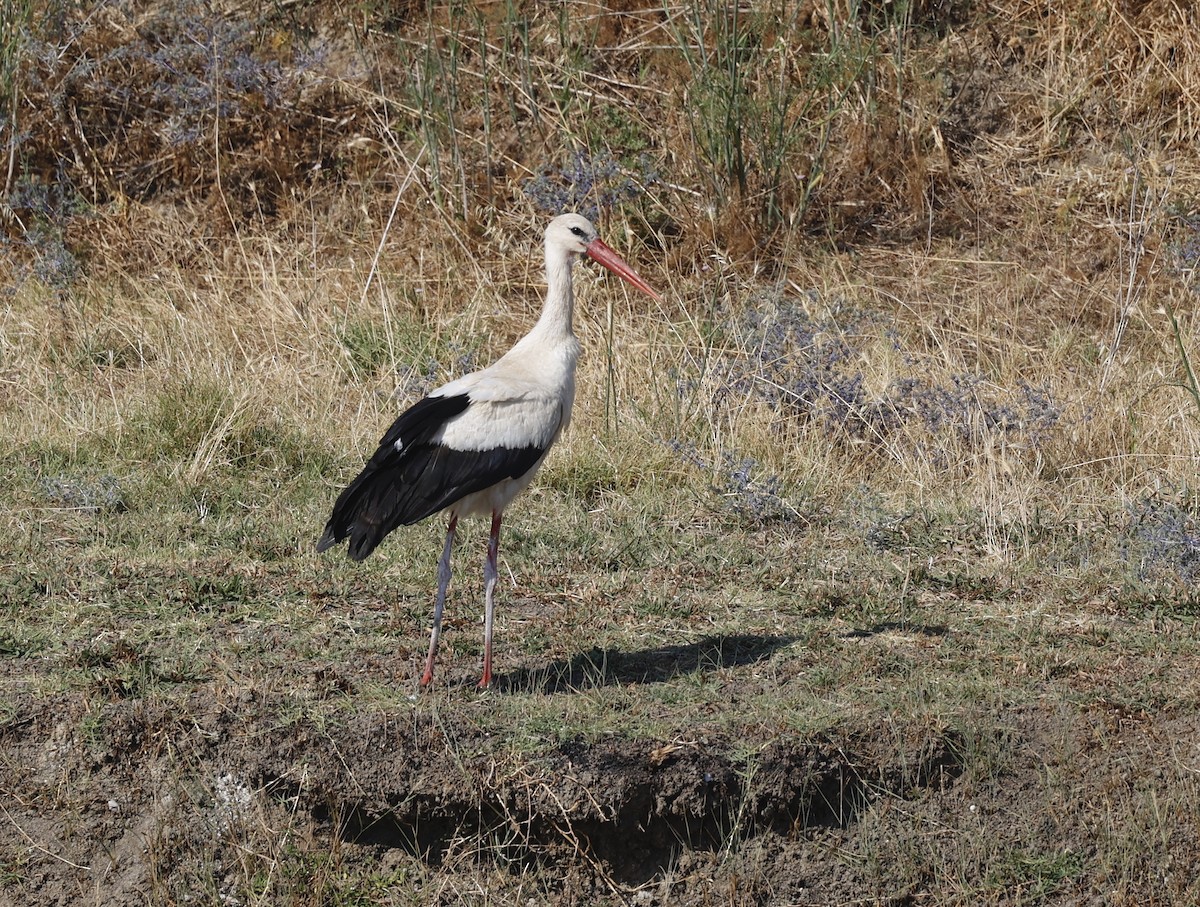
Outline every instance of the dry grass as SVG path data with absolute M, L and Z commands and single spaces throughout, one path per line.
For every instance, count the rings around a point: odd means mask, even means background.
M 143 727 L 173 806 L 143 810 L 147 829 L 214 824 L 215 837 L 154 840 L 146 877 L 104 875 L 159 903 L 179 903 L 187 887 L 252 903 L 489 903 L 489 898 L 666 903 L 801 903 L 856 894 L 948 903 L 1195 902 L 1194 828 L 1170 818 L 1197 814 L 1195 641 L 1200 402 L 1188 377 L 1197 343 L 1199 21 L 1184 2 L 802 4 L 687 3 L 286 8 L 243 28 L 208 7 L 100 6 L 18 34 L 0 28 L 1 231 L 0 431 L 11 532 L 2 547 L 0 739 L 20 800 L 8 823 L 38 834 L 3 839 L 0 880 L 20 890 L 53 853 L 86 865 L 97 849 L 54 823 L 90 822 L 90 803 L 60 793 L 99 777 L 25 758 L 45 742 L 29 730 L 65 703 L 53 733 L 95 755 L 108 784 L 123 763 L 118 719 Z M 463 533 L 442 688 L 411 702 L 440 527 L 414 528 L 361 568 L 310 554 L 330 501 L 406 399 L 498 355 L 534 321 L 541 299 L 539 231 L 554 198 L 599 207 L 602 232 L 666 298 L 655 304 L 581 268 L 577 331 L 585 347 L 575 422 L 506 529 L 500 633 L 505 688 L 481 700 L 462 692 L 476 665 L 479 529 Z M 714 843 L 666 825 L 685 844 L 646 877 L 625 876 L 597 830 L 620 816 L 622 784 L 563 778 L 557 754 L 608 746 L 634 764 L 738 765 L 739 791 Z M 842 819 L 764 830 L 763 800 L 787 741 L 820 741 L 852 777 Z M 383 865 L 354 821 L 396 791 L 474 800 L 481 826 L 439 830 L 440 866 L 391 842 Z M 421 788 L 371 762 L 371 741 L 404 723 Z M 299 781 L 280 728 L 337 757 Z M 959 776 L 939 789 L 919 769 L 929 740 L 953 750 Z M 819 876 L 833 880 L 806 893 L 787 885 Z M 552 877 L 568 863 L 584 888 Z M 218 806 L 247 790 L 236 817 Z

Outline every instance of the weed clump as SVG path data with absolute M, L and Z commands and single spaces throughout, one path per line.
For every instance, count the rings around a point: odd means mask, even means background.
M 1174 271 L 1189 285 L 1200 286 L 1198 278 L 1200 274 L 1200 211 L 1179 217 L 1177 227 L 1180 235 L 1172 247 Z
M 773 308 L 752 308 L 731 328 L 743 337 L 746 354 L 727 359 L 725 366 L 730 384 L 741 392 L 764 401 L 802 423 L 813 426 L 831 440 L 891 449 L 902 448 L 941 460 L 950 446 L 976 448 L 996 440 L 1010 447 L 1041 448 L 1063 427 L 1065 409 L 1049 386 L 1019 382 L 1012 388 L 997 387 L 978 373 L 960 372 L 933 378 L 920 354 L 906 348 L 896 327 L 883 313 L 853 310 L 816 318 L 797 304 Z M 884 345 L 883 355 L 898 363 L 896 375 L 882 389 L 873 391 L 866 371 L 881 360 L 880 343 Z
M 264 49 L 261 25 L 220 15 L 208 4 L 192 2 L 161 8 L 147 19 L 134 22 L 131 10 L 110 29 L 87 29 L 87 20 L 74 21 L 65 37 L 74 54 L 57 53 L 54 41 L 42 39 L 34 56 L 40 64 L 30 72 L 30 92 L 54 101 L 86 101 L 86 133 L 107 162 L 117 165 L 115 175 L 122 193 L 135 198 L 152 197 L 173 184 L 175 178 L 219 162 L 212 157 L 220 147 L 259 151 L 255 158 L 265 163 L 254 118 L 286 105 L 294 109 L 311 60 L 298 54 L 284 66 Z M 101 180 L 101 174 L 73 173 L 73 180 Z M 52 148 L 30 149 L 34 158 L 54 153 Z M 118 143 L 130 143 L 122 156 Z
M 593 156 L 583 151 L 577 151 L 569 163 L 561 167 L 546 166 L 524 184 L 524 193 L 540 211 L 555 215 L 566 212 L 578 212 L 594 222 L 602 211 L 609 211 L 637 198 L 658 180 L 657 172 L 649 159 L 644 156 L 640 158 L 636 174 L 625 170 L 611 155 L 601 154 Z
M 96 240 L 83 229 L 84 221 L 107 206 L 127 201 L 175 203 L 210 196 L 227 227 L 274 216 L 296 186 L 336 167 L 336 155 L 325 124 L 346 118 L 345 101 L 320 78 L 322 47 L 282 40 L 266 16 L 248 19 L 220 14 L 211 4 L 191 1 L 143 10 L 120 0 L 25 25 L 19 50 L 21 65 L 10 90 L 10 104 L 0 128 L 8 171 L 0 188 L 0 228 L 30 250 L 53 284 L 79 270 L 61 251 L 83 259 Z
M 1147 493 L 1127 508 L 1127 522 L 1124 532 L 1126 540 L 1124 547 L 1126 557 L 1135 565 L 1138 577 L 1144 581 L 1168 581 L 1192 588 L 1200 581 L 1200 512 L 1186 487 L 1171 497 Z
M 778 475 L 770 473 L 764 475 L 762 467 L 756 459 L 725 450 L 721 451 L 719 461 L 713 462 L 701 455 L 696 446 L 673 439 L 667 444 L 683 461 L 710 475 L 712 491 L 720 497 L 727 511 L 745 521 L 755 524 L 762 524 L 793 519 L 798 513 L 785 499 L 783 479 Z
M 54 506 L 83 511 L 104 512 L 118 512 L 126 510 L 126 503 L 119 479 L 110 474 L 105 474 L 93 480 L 62 475 L 42 477 L 38 482 L 38 488 L 44 500 Z

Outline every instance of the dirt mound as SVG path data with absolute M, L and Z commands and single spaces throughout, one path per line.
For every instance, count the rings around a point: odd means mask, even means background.
M 268 872 L 270 846 L 301 846 L 314 855 L 340 853 L 371 866 L 395 864 L 461 871 L 464 859 L 481 871 L 503 871 L 515 878 L 534 868 L 545 878 L 575 879 L 558 893 L 567 904 L 578 886 L 604 897 L 680 876 L 680 862 L 708 868 L 690 884 L 684 871 L 675 896 L 709 888 L 712 874 L 734 872 L 753 844 L 793 848 L 821 833 L 851 829 L 864 809 L 881 797 L 916 797 L 950 788 L 961 771 L 953 734 L 915 734 L 907 750 L 888 757 L 865 736 L 845 739 L 787 737 L 755 743 L 725 739 L 664 743 L 616 738 L 567 741 L 549 752 L 522 754 L 435 709 L 417 705 L 407 717 L 376 712 L 351 716 L 339 729 L 286 717 L 296 702 L 261 699 L 247 691 L 237 702 L 217 702 L 198 694 L 178 703 L 118 700 L 93 713 L 80 697 L 24 701 L 0 738 L 11 771 L 9 821 L 1 835 L 6 853 L 24 852 L 21 880 L 12 890 L 39 904 L 74 903 L 83 891 L 103 891 L 109 904 L 173 901 L 197 883 L 196 867 L 213 867 L 213 883 L 227 899 L 243 888 L 247 853 L 259 853 Z M 780 873 L 760 868 L 772 886 L 799 884 L 784 860 Z M 290 829 L 291 845 L 281 845 L 280 827 Z

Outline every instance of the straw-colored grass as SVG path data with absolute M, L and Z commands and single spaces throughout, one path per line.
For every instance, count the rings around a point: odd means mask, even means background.
M 1185 2 L 743 3 L 295 5 L 235 17 L 208 5 L 0 3 L 0 436 L 10 528 L 0 551 L 0 888 L 27 903 L 182 903 L 197 892 L 215 903 L 1074 903 L 1196 903 L 1198 693 L 1195 631 L 1200 542 L 1194 487 L 1200 435 L 1196 306 L 1200 229 L 1200 21 Z M 439 521 L 399 532 L 362 566 L 311 551 L 332 501 L 400 409 L 436 384 L 495 359 L 535 321 L 542 296 L 540 229 L 561 201 L 597 209 L 601 232 L 665 298 L 655 303 L 588 267 L 577 268 L 577 332 L 584 346 L 574 421 L 530 492 L 510 509 L 502 547 L 497 691 L 475 697 L 482 527 L 462 531 L 439 684 L 412 697 L 429 615 Z

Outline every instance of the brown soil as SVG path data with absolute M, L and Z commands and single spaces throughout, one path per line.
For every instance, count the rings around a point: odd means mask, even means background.
M 995 726 L 1019 761 L 984 779 L 964 772 L 963 752 L 974 744 L 952 731 L 912 728 L 889 729 L 885 748 L 868 727 L 814 739 L 785 735 L 758 741 L 711 739 L 673 743 L 621 739 L 573 740 L 535 756 L 514 753 L 448 711 L 418 703 L 410 714 L 358 713 L 337 727 L 284 718 L 296 703 L 244 691 L 230 702 L 199 692 L 178 703 L 118 700 L 97 709 L 82 697 L 23 698 L 0 738 L 6 793 L 0 849 L 10 867 L 21 853 L 21 872 L 4 879 L 9 903 L 124 905 L 230 899 L 250 858 L 272 866 L 271 847 L 295 848 L 317 860 L 335 860 L 343 878 L 400 868 L 417 901 L 417 877 L 433 903 L 459 902 L 444 878 L 487 874 L 493 893 L 527 891 L 531 872 L 543 887 L 540 897 L 554 903 L 733 904 L 918 903 L 927 884 L 947 893 L 946 867 L 972 852 L 961 842 L 978 840 L 984 824 L 987 839 L 1094 856 L 1110 830 L 1097 826 L 1092 806 L 1119 786 L 1139 783 L 1127 765 L 1161 763 L 1161 741 L 1194 738 L 1197 728 L 1127 716 L 1070 716 L 1060 709 L 1012 712 Z M 1067 879 L 1044 893 L 1061 895 L 1056 903 L 1100 903 L 1096 880 Z M 970 891 L 1012 892 L 1003 879 L 979 878 L 966 864 L 956 868 L 965 903 Z M 1197 827 L 1182 821 L 1170 853 L 1196 852 Z M 916 827 L 927 828 L 928 854 L 888 852 L 913 836 Z M 291 903 L 327 903 L 292 892 Z

